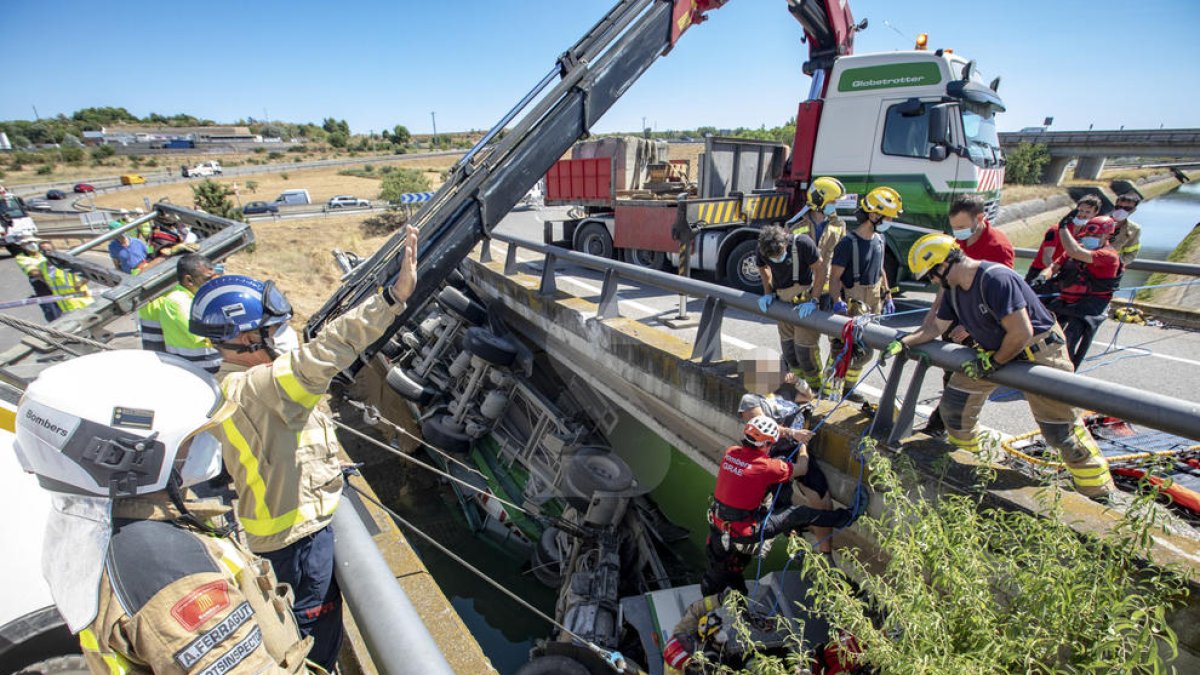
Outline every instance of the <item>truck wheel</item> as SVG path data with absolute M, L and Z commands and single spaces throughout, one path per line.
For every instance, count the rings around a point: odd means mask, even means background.
M 600 223 L 593 222 L 585 225 L 577 231 L 574 249 L 587 254 L 605 258 L 613 258 L 613 242 L 606 227 Z
M 411 401 L 423 406 L 429 404 L 436 395 L 437 391 L 425 385 L 420 384 L 400 367 L 396 366 L 389 369 L 386 379 L 387 383 L 394 391 L 407 400 Z
M 463 348 L 470 353 L 495 366 L 505 367 L 510 365 L 515 361 L 517 354 L 517 349 L 510 340 L 496 335 L 485 329 L 477 327 L 468 329 L 463 339 Z
M 620 492 L 628 489 L 633 485 L 634 479 L 632 470 L 626 462 L 609 448 L 596 446 L 587 446 L 579 448 L 568 460 L 569 463 L 564 473 L 563 487 L 568 501 L 584 512 L 595 491 Z
M 531 556 L 532 573 L 537 580 L 546 586 L 553 589 L 559 589 L 562 584 L 562 556 L 557 544 L 559 529 L 554 527 L 544 529 L 542 536 L 533 548 Z
M 432 417 L 422 422 L 421 428 L 422 436 L 426 442 L 442 450 L 453 453 L 464 454 L 470 450 L 471 444 L 471 438 L 464 432 L 458 429 L 458 425 L 453 420 L 451 414 L 443 413 Z
M 447 286 L 440 290 L 437 297 L 439 304 L 456 317 L 474 326 L 482 325 L 487 319 L 486 309 L 481 305 L 471 300 L 457 288 Z
M 736 289 L 751 292 L 761 292 L 762 282 L 755 261 L 757 250 L 757 240 L 749 239 L 738 244 L 732 251 L 726 261 L 725 270 L 725 278 L 726 284 Z
M 591 672 L 587 666 L 574 658 L 562 655 L 545 655 L 534 658 L 516 671 L 516 675 L 587 675 Z
M 622 256 L 625 262 L 654 270 L 663 270 L 666 260 L 666 253 L 659 251 L 652 251 L 641 249 L 627 249 L 622 249 Z

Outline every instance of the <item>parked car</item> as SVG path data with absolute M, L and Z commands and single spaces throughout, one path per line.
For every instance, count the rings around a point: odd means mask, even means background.
M 94 192 L 95 188 L 91 185 L 86 183 L 79 183 L 74 185 L 73 190 L 76 193 L 83 193 Z
M 353 207 L 370 207 L 370 202 L 365 199 L 361 199 L 351 195 L 340 195 L 332 197 L 328 202 L 326 207 L 330 208 Z
M 47 191 L 46 198 L 52 200 L 61 200 L 66 198 L 66 194 L 61 190 L 56 189 L 52 189 Z
M 262 201 L 254 201 L 246 204 L 242 209 L 243 215 L 266 214 L 277 214 L 279 210 L 275 204 L 269 203 Z
M 128 174 L 120 176 L 122 185 L 127 185 L 144 184 L 146 181 L 144 177 L 138 174 Z
M 283 191 L 274 201 L 275 205 L 302 205 L 311 204 L 311 197 L 307 189 L 292 189 Z

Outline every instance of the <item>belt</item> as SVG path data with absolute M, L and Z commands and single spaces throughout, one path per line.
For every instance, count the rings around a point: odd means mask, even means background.
M 730 506 L 713 499 L 709 511 L 710 515 L 728 523 L 742 522 L 759 520 L 761 508 L 749 509 L 742 509 Z
M 1018 353 L 1016 359 L 1031 362 L 1035 360 L 1035 355 L 1040 352 L 1053 346 L 1065 343 L 1065 338 L 1052 330 L 1046 337 L 1026 347 Z

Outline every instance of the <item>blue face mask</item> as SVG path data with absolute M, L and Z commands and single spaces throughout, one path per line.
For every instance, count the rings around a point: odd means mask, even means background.
M 1087 250 L 1095 250 L 1100 248 L 1100 239 L 1097 237 L 1084 237 L 1080 239 L 1080 245 Z
M 969 239 L 973 233 L 972 229 L 968 228 L 963 230 L 953 230 L 953 235 L 956 240 L 964 241 Z
M 786 252 L 777 257 L 768 257 L 768 260 L 773 263 L 781 263 L 786 259 Z
M 835 203 L 831 203 L 824 206 L 823 213 L 828 216 L 835 215 L 837 208 Z

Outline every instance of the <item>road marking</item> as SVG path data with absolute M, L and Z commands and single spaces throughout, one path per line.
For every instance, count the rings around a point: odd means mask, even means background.
M 663 312 L 634 300 L 621 300 L 620 304 L 637 310 L 655 317 Z M 574 277 L 565 276 L 560 279 L 574 284 L 592 294 L 599 295 L 603 289 Z M 722 340 L 733 346 L 746 350 L 754 349 L 759 346 L 722 333 Z M 518 262 L 542 262 L 541 259 L 517 256 Z
M 1143 348 L 1115 346 L 1110 350 L 1132 352 L 1139 355 L 1148 356 L 1187 364 L 1196 366 L 1200 366 L 1200 361 L 1183 358 L 1165 354 L 1159 354 Z M 1108 352 L 1107 351 L 1098 355 L 1097 354 L 1096 359 Z

